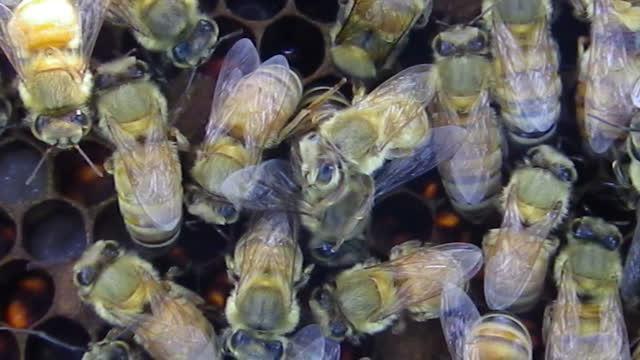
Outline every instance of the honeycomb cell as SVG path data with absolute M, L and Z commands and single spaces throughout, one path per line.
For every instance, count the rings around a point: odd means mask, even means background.
M 36 174 L 31 183 L 27 185 L 26 182 L 29 178 L 42 158 L 43 154 L 34 147 L 23 142 L 12 142 L 5 145 L 0 148 L 0 202 L 5 203 L 12 204 L 28 202 L 40 198 L 47 190 L 48 164 L 46 161 Z
M 88 157 L 103 174 L 104 176 L 100 177 L 77 151 L 67 151 L 59 153 L 55 159 L 55 165 L 54 169 L 56 190 L 64 196 L 72 199 L 89 206 L 96 204 L 107 199 L 114 194 L 114 184 L 113 177 L 105 173 L 103 166 L 104 162 L 112 154 L 111 150 L 95 142 L 85 142 L 81 144 L 82 149 Z
M 286 0 L 227 0 L 226 3 L 228 8 L 235 14 L 245 19 L 257 21 L 267 20 L 275 16 L 283 9 L 286 4 Z
M 0 331 L 0 359 L 9 360 L 20 360 L 20 352 L 17 341 L 13 334 L 8 331 Z
M 264 61 L 274 55 L 282 54 L 287 58 L 291 66 L 297 70 L 303 77 L 307 77 L 315 72 L 322 63 L 324 58 L 324 39 L 322 34 L 318 28 L 302 18 L 294 16 L 287 16 L 276 21 L 267 28 L 264 34 L 261 45 L 261 54 Z
M 403 191 L 385 198 L 376 205 L 373 211 L 370 229 L 370 239 L 372 247 L 384 254 L 388 254 L 391 247 L 400 243 L 413 239 L 424 240 L 429 239 L 432 230 L 433 218 L 431 211 L 424 201 L 417 196 L 409 192 Z
M 87 244 L 87 236 L 83 219 L 79 210 L 64 201 L 50 200 L 39 204 L 28 211 L 25 216 L 24 225 L 24 246 L 26 251 L 36 259 L 50 263 L 59 263 L 71 260 L 81 255 Z
M 295 3 L 297 9 L 303 14 L 314 20 L 328 23 L 335 22 L 339 7 L 339 0 L 326 0 L 322 1 L 314 0 L 296 0 Z
M 51 307 L 54 294 L 54 284 L 52 278 L 43 270 L 30 268 L 27 260 L 14 260 L 0 267 L 0 292 L 3 296 L 0 299 L 0 309 L 2 316 L 2 321 L 9 326 L 16 328 L 27 328 L 43 317 Z
M 90 337 L 87 331 L 79 324 L 69 319 L 62 317 L 55 317 L 48 320 L 35 329 L 45 333 L 50 336 L 67 344 L 77 347 L 86 347 L 90 341 Z M 26 344 L 25 357 L 26 360 L 59 360 L 61 359 L 70 360 L 76 359 L 80 360 L 83 356 L 83 352 L 61 346 L 33 335 L 28 337 Z
M 95 241 L 96 240 L 114 240 L 120 243 L 126 247 L 132 247 L 133 243 L 127 231 L 116 201 L 114 201 L 101 210 L 96 219 L 93 231 Z
M 16 239 L 16 227 L 15 223 L 8 214 L 0 210 L 0 259 L 9 253 L 13 247 L 15 243 Z

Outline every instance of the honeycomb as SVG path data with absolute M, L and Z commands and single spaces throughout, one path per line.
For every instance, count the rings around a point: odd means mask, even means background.
M 138 251 L 162 272 L 173 266 L 188 270 L 176 281 L 200 293 L 212 310 L 210 316 L 219 331 L 224 323 L 222 311 L 231 286 L 225 272 L 223 255 L 232 245 L 226 238 L 236 239 L 241 231 L 233 228 L 226 237 L 187 214 L 184 228 L 177 243 L 169 249 L 152 251 L 136 248 L 126 231 L 118 210 L 112 177 L 99 178 L 76 152 L 52 151 L 30 185 L 24 183 L 44 154 L 45 147 L 24 129 L 9 129 L 0 138 L 0 322 L 12 327 L 39 330 L 70 344 L 84 346 L 103 337 L 109 327 L 78 300 L 71 276 L 73 262 L 89 244 L 99 239 L 114 239 Z M 292 66 L 304 79 L 304 85 L 335 83 L 339 77 L 328 58 L 329 30 L 338 10 L 339 0 L 201 0 L 201 8 L 214 16 L 223 35 L 242 30 L 242 36 L 253 39 L 264 59 L 276 54 L 284 54 Z M 466 241 L 478 244 L 485 229 L 466 224 L 451 208 L 436 174 L 431 173 L 379 202 L 374 210 L 369 242 L 374 252 L 384 254 L 395 244 L 414 238 L 431 241 Z M 445 359 L 449 357 L 438 320 L 420 323 L 406 321 L 368 339 L 358 346 L 342 343 L 342 360 L 368 357 L 372 359 Z M 215 75 L 220 67 L 222 58 L 234 39 L 220 45 L 211 60 L 200 68 L 188 105 L 177 119 L 177 126 L 196 144 L 201 138 L 209 109 Z M 0 360 L 80 359 L 82 354 L 55 345 L 31 335 L 0 331 Z M 587 33 L 586 27 L 572 19 L 568 9 L 562 8 L 554 25 L 554 32 L 561 46 L 565 83 L 575 82 L 575 41 L 578 35 Z M 409 44 L 398 59 L 398 66 L 403 67 L 431 61 L 430 41 L 440 28 L 431 20 L 428 27 L 411 31 Z M 98 41 L 94 56 L 99 62 L 129 52 L 136 44 L 132 37 L 120 29 L 104 26 Z M 451 24 L 468 21 L 479 13 L 480 0 L 436 0 L 432 17 Z M 553 289 L 548 289 L 538 307 L 521 317 L 532 335 L 537 358 L 542 358 L 541 338 L 542 312 L 545 304 L 554 298 Z M 100 168 L 113 151 L 108 144 L 91 134 L 80 146 Z M 164 88 L 171 103 L 178 103 L 188 75 L 168 72 Z M 593 209 L 610 209 L 601 196 L 584 202 Z M 482 283 L 479 277 L 472 282 L 471 291 L 476 299 L 482 299 Z M 573 95 L 565 95 L 566 109 L 573 109 Z M 306 305 L 307 289 L 301 293 L 301 305 Z M 310 321 L 308 312 L 303 314 L 301 322 Z M 623 213 L 620 219 L 633 219 L 633 215 Z M 590 171 L 586 163 L 582 171 Z M 13 121 L 19 121 L 19 112 Z

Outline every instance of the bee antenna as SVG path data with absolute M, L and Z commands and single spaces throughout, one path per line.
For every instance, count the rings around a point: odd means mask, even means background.
M 85 161 L 99 177 L 103 177 L 104 175 L 90 159 L 85 152 L 81 149 L 79 145 L 75 144 L 73 147 L 78 151 Z
M 501 0 L 497 0 L 489 6 L 478 15 L 470 21 L 465 24 L 465 26 L 470 26 L 474 24 L 492 10 Z
M 437 19 L 435 19 L 434 22 L 439 25 L 444 26 L 446 28 L 448 28 L 452 26 L 452 25 L 445 21 Z
M 54 148 L 53 147 L 49 147 L 43 154 L 41 158 L 29 177 L 25 182 L 25 185 L 30 185 L 35 178 L 40 169 L 44 164 L 49 155 Z
M 234 37 L 240 36 L 244 34 L 244 30 L 242 29 L 235 31 L 228 34 L 224 35 L 218 39 L 218 43 L 226 41 Z
M 86 352 L 89 350 L 85 347 L 75 346 L 49 335 L 42 331 L 25 329 L 21 329 L 9 327 L 0 326 L 0 331 L 8 331 L 17 333 L 21 333 L 38 337 L 48 341 L 55 345 L 66 348 L 72 351 L 77 352 Z

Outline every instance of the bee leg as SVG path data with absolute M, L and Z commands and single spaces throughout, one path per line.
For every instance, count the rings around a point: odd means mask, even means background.
M 227 273 L 230 280 L 235 284 L 238 282 L 238 276 L 235 268 L 235 264 L 231 256 L 229 255 L 225 255 L 225 261 L 227 268 Z
M 312 272 L 315 266 L 314 264 L 310 264 L 310 265 L 306 267 L 302 273 L 300 278 L 294 285 L 295 292 L 305 287 L 309 280 Z
M 104 161 L 103 166 L 104 170 L 109 174 L 113 174 L 114 168 L 113 160 L 113 156 L 110 156 Z
M 205 300 L 196 293 L 184 287 L 173 282 L 168 282 L 169 288 L 169 295 L 175 298 L 184 298 L 191 302 L 197 306 L 201 306 L 205 304 Z
M 391 260 L 396 259 L 396 258 L 410 254 L 414 252 L 419 248 L 422 247 L 422 243 L 418 240 L 410 240 L 395 246 L 390 250 L 390 254 L 389 256 Z
M 189 141 L 185 135 L 177 128 L 175 127 L 171 127 L 169 131 L 170 136 L 171 136 L 177 145 L 179 151 L 187 152 L 191 149 Z
M 353 98 L 353 102 L 354 104 L 360 102 L 366 95 L 366 86 L 364 82 L 360 80 L 353 80 L 352 85 Z

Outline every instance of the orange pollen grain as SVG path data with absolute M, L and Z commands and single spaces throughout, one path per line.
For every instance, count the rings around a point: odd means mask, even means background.
M 423 196 L 428 199 L 435 199 L 437 196 L 439 192 L 439 187 L 437 183 L 433 182 L 431 182 L 426 185 L 423 191 Z
M 8 325 L 15 328 L 19 328 L 23 329 L 28 327 L 30 322 L 29 321 L 28 310 L 25 304 L 18 300 L 13 300 L 8 306 L 6 310 L 5 318 Z
M 22 279 L 19 283 L 20 288 L 27 291 L 35 293 L 41 293 L 45 292 L 47 288 L 47 284 L 45 280 L 41 278 L 35 277 L 30 277 L 28 278 Z
M 95 182 L 100 178 L 96 172 L 89 166 L 87 166 L 89 165 L 81 167 L 78 171 L 78 177 L 81 182 L 86 184 L 90 184 Z M 102 164 L 95 164 L 96 166 L 100 171 L 104 172 L 104 170 Z
M 209 303 L 213 305 L 218 308 L 223 308 L 225 304 L 225 298 L 223 294 L 219 291 L 215 290 L 211 290 L 213 291 L 210 291 L 207 298 Z
M 461 221 L 459 216 L 452 212 L 446 211 L 437 215 L 436 222 L 439 227 L 444 228 L 453 228 L 457 227 L 460 223 Z

